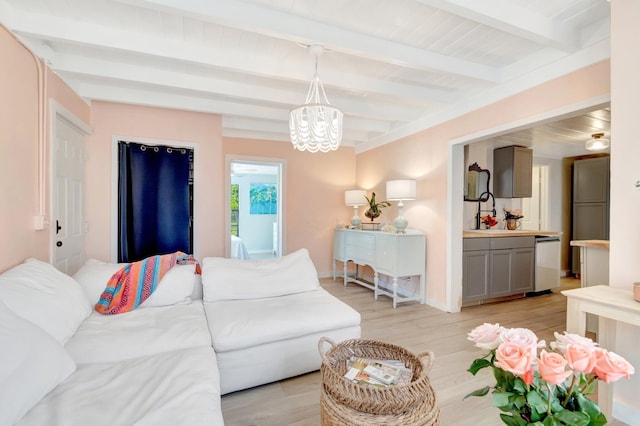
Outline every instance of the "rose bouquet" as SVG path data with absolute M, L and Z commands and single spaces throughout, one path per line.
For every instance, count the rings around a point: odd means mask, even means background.
M 568 333 L 554 333 L 556 340 L 550 344 L 551 351 L 547 353 L 545 341 L 539 341 L 531 330 L 523 328 L 508 329 L 496 324 L 486 323 L 469 332 L 468 337 L 477 347 L 490 351 L 484 357 L 474 360 L 468 371 L 474 375 L 483 368 L 491 367 L 497 384 L 477 390 L 466 396 L 484 396 L 493 388 L 493 404 L 503 412 L 499 415 L 504 423 L 511 426 L 550 426 L 561 425 L 596 426 L 605 425 L 607 421 L 596 403 L 586 397 L 595 390 L 596 379 L 611 383 L 635 373 L 633 366 L 622 357 L 597 346 L 591 339 Z

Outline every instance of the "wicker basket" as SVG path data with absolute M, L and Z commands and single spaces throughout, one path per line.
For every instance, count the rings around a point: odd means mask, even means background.
M 426 352 L 415 355 L 402 347 L 378 341 L 354 339 L 335 344 L 330 338 L 322 337 L 317 344 L 322 357 L 321 372 L 322 387 L 321 400 L 321 417 L 322 425 L 371 425 L 375 424 L 394 425 L 439 425 L 439 412 L 436 402 L 436 398 L 427 375 L 432 365 L 434 356 L 432 352 Z M 353 383 L 343 377 L 347 370 L 346 360 L 352 356 L 377 359 L 395 359 L 403 361 L 413 372 L 412 383 L 396 385 L 384 388 Z M 328 351 L 322 352 L 325 342 L 332 346 Z

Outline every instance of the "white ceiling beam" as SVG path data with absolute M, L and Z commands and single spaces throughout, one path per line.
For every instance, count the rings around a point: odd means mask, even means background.
M 93 47 L 97 49 L 110 50 L 140 54 L 177 61 L 183 61 L 215 67 L 243 74 L 307 84 L 311 79 L 311 72 L 296 72 L 296 69 L 309 69 L 309 63 L 298 66 L 284 66 L 265 56 L 259 68 L 245 59 L 249 56 L 258 59 L 256 53 L 221 48 L 217 46 L 208 47 L 146 35 L 127 30 L 101 26 L 91 23 L 75 21 L 71 19 L 30 13 L 13 17 L 11 31 L 29 39 L 51 40 L 54 42 Z M 441 103 L 450 103 L 454 101 L 455 92 L 451 90 L 440 90 L 418 85 L 400 83 L 359 75 L 323 70 L 322 80 L 326 87 L 339 87 L 358 92 L 376 94 L 398 98 L 407 98 L 423 102 L 430 101 Z
M 310 44 L 320 44 L 329 49 L 361 57 L 414 69 L 441 72 L 495 83 L 501 81 L 500 72 L 495 68 L 441 54 L 380 38 L 367 35 L 259 5 L 227 0 L 182 0 L 178 3 L 174 0 L 116 0 L 122 3 L 131 4 L 181 14 L 225 26 L 299 43 Z
M 566 52 L 575 52 L 579 47 L 579 33 L 573 28 L 561 22 L 557 22 L 531 10 L 520 6 L 508 0 L 417 0 L 421 3 L 474 21 L 545 46 L 551 46 Z
M 262 119 L 280 121 L 284 123 L 288 120 L 289 110 L 282 108 L 268 107 L 230 101 L 214 100 L 206 97 L 174 93 L 132 85 L 117 85 L 112 81 L 97 79 L 91 82 L 87 81 L 81 82 L 65 74 L 60 74 L 64 81 L 78 89 L 79 96 L 90 99 L 123 103 L 161 107 L 166 108 L 202 112 L 230 116 L 245 117 L 253 119 Z M 366 119 L 357 117 L 345 116 L 344 120 L 345 128 L 369 133 L 382 134 L 390 130 L 390 123 L 377 120 Z
M 291 108 L 302 103 L 306 94 L 306 88 L 296 91 L 284 89 L 275 89 L 269 85 L 252 83 L 251 81 L 231 81 L 227 79 L 215 78 L 213 73 L 209 76 L 196 75 L 187 72 L 188 66 L 184 67 L 185 71 L 175 71 L 96 57 L 89 59 L 85 56 L 62 54 L 57 54 L 50 66 L 57 71 L 72 74 L 79 78 L 83 75 L 121 80 L 170 88 L 176 88 L 224 98 L 236 99 L 242 101 L 271 103 Z M 377 102 L 370 99 L 349 98 L 342 96 L 331 96 L 331 103 L 346 114 L 390 121 L 408 121 L 420 117 L 421 109 L 397 106 L 387 103 Z

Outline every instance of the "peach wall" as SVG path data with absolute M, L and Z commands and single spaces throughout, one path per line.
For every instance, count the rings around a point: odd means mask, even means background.
M 88 124 L 90 116 L 89 107 L 62 82 L 59 77 L 44 67 L 47 73 L 47 84 L 45 90 L 44 115 L 45 125 L 42 129 L 45 145 L 45 159 L 44 211 L 40 212 L 39 202 L 38 153 L 39 104 L 38 99 L 38 68 L 32 54 L 14 38 L 4 27 L 0 26 L 0 56 L 5 66 L 0 67 L 0 151 L 0 168 L 2 175 L 0 182 L 0 223 L 4 224 L 0 241 L 0 271 L 16 264 L 28 257 L 34 257 L 48 261 L 51 255 L 50 230 L 48 226 L 43 230 L 38 231 L 34 230 L 34 217 L 40 213 L 44 214 L 47 223 L 51 221 L 49 204 L 50 196 L 49 163 L 50 146 L 48 98 L 53 98 L 83 121 Z
M 89 224 L 89 232 L 86 239 L 86 256 L 105 260 L 111 260 L 111 207 L 112 203 L 111 194 L 112 179 L 118 178 L 112 172 L 114 166 L 111 161 L 113 145 L 112 136 L 127 138 L 154 139 L 170 142 L 184 142 L 197 144 L 195 196 L 195 255 L 200 258 L 207 256 L 223 256 L 224 250 L 223 184 L 224 163 L 222 155 L 221 120 L 218 115 L 106 102 L 92 102 L 92 135 L 87 139 L 86 218 Z
M 271 158 L 286 160 L 286 180 L 284 184 L 285 198 L 285 219 L 283 224 L 286 241 L 287 252 L 292 252 L 300 248 L 308 249 L 320 276 L 330 276 L 332 271 L 333 230 L 338 222 L 344 224 L 349 223 L 354 208 L 344 206 L 344 191 L 353 188 L 355 181 L 355 154 L 353 148 L 343 147 L 336 151 L 327 153 L 317 153 L 301 152 L 293 149 L 290 143 L 229 138 L 223 138 L 223 155 Z
M 385 180 L 407 177 L 417 178 L 418 200 L 405 203 L 404 215 L 409 219 L 409 227 L 424 231 L 427 237 L 426 281 L 427 285 L 427 302 L 438 307 L 446 307 L 447 279 L 446 261 L 447 243 L 447 196 L 448 142 L 454 139 L 536 115 L 609 93 L 609 61 L 604 61 L 497 102 L 463 116 L 389 144 L 362 153 L 357 156 L 357 182 L 359 186 L 385 194 Z M 395 206 L 387 210 L 382 220 L 390 222 L 397 211 Z M 457 260 L 454 267 L 461 268 L 461 259 Z M 462 201 L 462 193 L 456 195 Z M 461 286 L 461 282 L 454 285 Z
M 632 283 L 640 280 L 640 223 L 636 214 L 640 209 L 640 190 L 635 186 L 640 177 L 638 164 L 640 160 L 640 145 L 638 141 L 638 99 L 640 99 L 640 51 L 635 47 L 638 39 L 638 23 L 640 19 L 640 3 L 636 0 L 617 0 L 611 2 L 611 110 L 612 114 L 611 127 L 611 182 L 610 205 L 610 273 L 609 282 L 611 286 L 626 289 L 631 300 Z M 616 330 L 617 336 L 614 348 L 607 348 L 622 355 L 636 367 L 636 374 L 629 380 L 621 380 L 614 385 L 614 395 L 613 416 L 627 424 L 637 424 L 640 417 L 640 403 L 637 397 L 640 391 L 640 354 L 637 347 L 640 328 L 626 325 L 619 325 Z

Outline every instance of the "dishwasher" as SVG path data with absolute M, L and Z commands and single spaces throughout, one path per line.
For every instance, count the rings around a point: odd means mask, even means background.
M 560 240 L 559 236 L 535 236 L 535 277 L 534 292 L 539 294 L 542 293 L 549 293 L 551 289 L 559 287 L 560 283 L 560 264 L 561 260 L 560 245 Z

